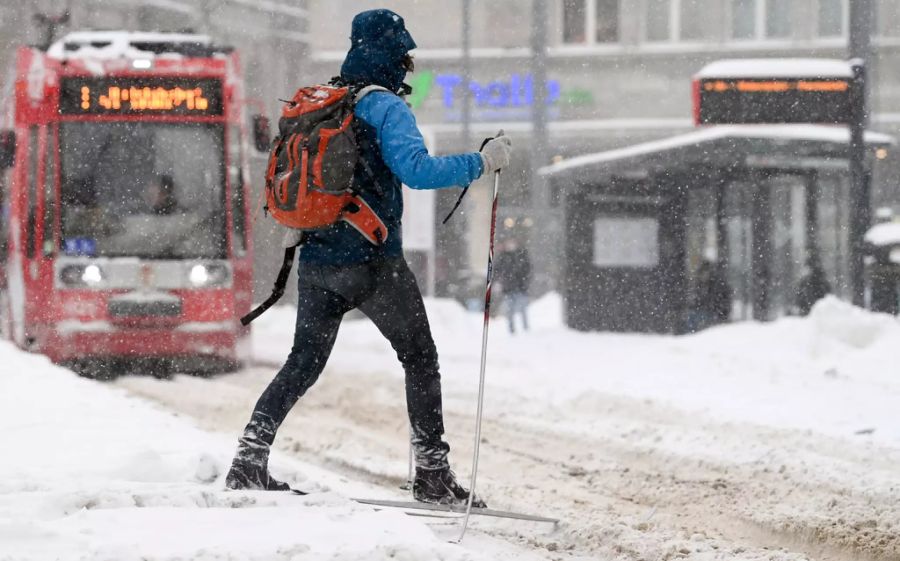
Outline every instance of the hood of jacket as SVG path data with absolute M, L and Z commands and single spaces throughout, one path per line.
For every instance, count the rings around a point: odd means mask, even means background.
M 379 9 L 361 12 L 352 20 L 351 47 L 346 56 L 341 69 L 341 78 L 349 84 L 378 85 L 396 93 L 401 87 L 406 75 L 402 60 L 408 52 L 416 47 L 416 43 L 405 27 L 403 18 L 391 10 Z

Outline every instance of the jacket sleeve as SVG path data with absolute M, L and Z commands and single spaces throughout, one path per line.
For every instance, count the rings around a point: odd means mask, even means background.
M 445 156 L 431 156 L 428 152 L 412 111 L 400 97 L 386 92 L 374 92 L 364 97 L 356 106 L 355 115 L 377 130 L 377 141 L 386 165 L 403 183 L 414 189 L 431 189 L 455 186 L 466 186 L 482 175 L 483 167 L 481 156 L 476 152 Z

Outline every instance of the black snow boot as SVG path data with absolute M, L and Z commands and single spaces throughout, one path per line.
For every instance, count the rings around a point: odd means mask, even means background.
M 428 503 L 454 505 L 466 505 L 469 497 L 469 491 L 465 489 L 456 481 L 455 474 L 448 468 L 429 470 L 417 468 L 413 487 L 413 493 L 415 500 Z M 486 504 L 476 495 L 473 500 L 473 508 L 486 508 Z
M 255 411 L 239 442 L 237 450 L 225 482 L 226 488 L 234 490 L 257 490 L 288 491 L 292 490 L 288 484 L 275 480 L 270 474 L 267 467 L 270 448 L 275 436 L 276 427 L 270 417 Z

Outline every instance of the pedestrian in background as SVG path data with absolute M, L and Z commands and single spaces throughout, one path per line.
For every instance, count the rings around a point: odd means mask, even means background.
M 532 270 L 531 263 L 527 249 L 518 245 L 517 239 L 508 239 L 497 259 L 496 269 L 501 285 L 505 303 L 510 332 L 515 334 L 515 316 L 521 316 L 522 330 L 529 330 L 527 308 L 529 303 L 528 292 L 531 281 Z
M 805 271 L 799 282 L 796 307 L 800 315 L 805 316 L 809 314 L 813 306 L 832 291 L 831 286 L 828 280 L 820 259 L 814 255 L 809 258 Z
M 733 292 L 728 282 L 723 266 L 715 261 L 705 259 L 701 264 L 697 273 L 697 282 L 693 296 L 691 309 L 688 321 L 688 332 L 696 332 L 712 326 L 728 322 L 731 316 Z

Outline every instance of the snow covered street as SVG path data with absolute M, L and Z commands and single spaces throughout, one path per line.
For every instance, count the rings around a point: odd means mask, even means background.
M 275 459 L 276 470 L 316 491 L 327 485 L 343 493 L 323 492 L 305 498 L 278 493 L 224 492 L 223 477 L 233 452 L 233 435 L 211 434 L 198 429 L 193 421 L 170 414 L 121 390 L 79 378 L 39 357 L 15 350 L 7 342 L 0 342 L 0 451 L 0 561 L 95 560 L 264 560 L 269 561 L 403 559 L 437 558 L 451 560 L 488 559 L 465 548 L 448 544 L 416 519 L 394 512 L 379 512 L 346 499 L 350 493 L 372 492 L 367 486 L 349 483 L 320 469 L 293 460 Z M 491 552 L 492 542 L 476 539 L 472 545 Z M 316 483 L 305 481 L 308 474 Z
M 208 379 L 178 376 L 172 381 L 126 376 L 114 388 L 82 380 L 40 358 L 2 346 L 0 445 L 6 456 L 0 467 L 0 559 L 464 559 L 729 559 L 900 559 L 900 428 L 895 413 L 900 397 L 898 322 L 830 299 L 820 303 L 810 318 L 732 325 L 685 337 L 574 333 L 560 326 L 558 298 L 551 295 L 531 306 L 533 331 L 511 337 L 502 319 L 492 323 L 479 490 L 491 506 L 560 517 L 560 527 L 477 518 L 462 548 L 445 543 L 457 533 L 453 523 L 373 511 L 345 499 L 355 495 L 401 498 L 407 470 L 406 428 L 401 369 L 389 347 L 367 320 L 346 320 L 323 378 L 296 407 L 279 433 L 273 471 L 303 489 L 329 491 L 307 499 L 221 491 L 222 472 L 253 403 L 290 347 L 293 309 L 277 308 L 260 318 L 253 337 L 258 364 L 239 373 Z M 455 471 L 468 480 L 477 384 L 481 318 L 448 301 L 427 302 L 442 364 L 446 421 Z M 27 399 L 38 387 L 42 399 Z

